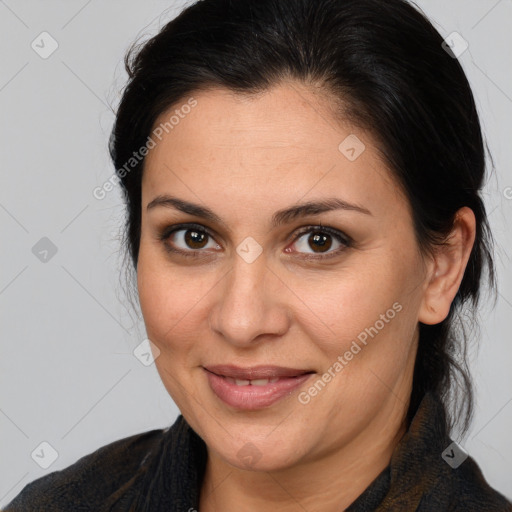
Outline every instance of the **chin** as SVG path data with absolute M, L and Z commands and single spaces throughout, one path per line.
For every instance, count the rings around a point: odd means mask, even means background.
M 305 455 L 304 443 L 296 442 L 289 435 L 273 436 L 265 438 L 266 434 L 256 436 L 242 435 L 237 440 L 230 438 L 227 434 L 219 441 L 218 435 L 212 434 L 216 442 L 211 443 L 207 439 L 207 445 L 216 452 L 219 457 L 229 464 L 241 470 L 256 471 L 277 471 L 286 469 L 298 463 Z
M 297 453 L 293 453 L 293 450 L 289 453 L 276 454 L 266 450 L 261 450 L 249 442 L 244 445 L 235 452 L 231 452 L 226 455 L 225 461 L 236 468 L 241 470 L 263 472 L 274 472 L 286 469 L 296 464 L 299 460 Z

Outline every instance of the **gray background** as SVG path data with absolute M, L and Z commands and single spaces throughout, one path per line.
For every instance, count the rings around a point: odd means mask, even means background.
M 0 373 L 0 506 L 7 504 L 29 481 L 74 463 L 81 456 L 122 437 L 171 424 L 179 412 L 160 382 L 154 365 L 144 366 L 132 352 L 145 337 L 144 328 L 124 294 L 121 254 L 118 239 L 124 209 L 117 189 L 100 202 L 91 193 L 114 173 L 106 149 L 113 117 L 109 104 L 116 106 L 125 77 L 121 59 L 127 46 L 139 35 L 150 35 L 182 8 L 183 1 L 41 1 L 0 0 L 1 67 L 0 82 L 2 186 L 0 190 L 0 220 L 2 228 L 0 287 L 1 342 Z M 419 3 L 445 37 L 457 30 L 470 45 L 460 58 L 475 92 L 496 170 L 484 193 L 498 247 L 499 297 L 495 309 L 484 307 L 481 314 L 481 349 L 473 353 L 471 366 L 477 389 L 477 409 L 471 432 L 459 442 L 477 460 L 490 484 L 512 499 L 512 442 L 512 349 L 509 342 L 512 312 L 511 233 L 506 220 L 512 213 L 511 135 L 512 81 L 510 64 L 512 7 L 511 0 L 424 0 Z M 30 45 L 44 30 L 50 33 L 60 47 L 45 60 Z M 59 455 L 46 470 L 39 466 L 52 462 L 52 449 L 40 443 L 48 442 Z M 58 251 L 53 255 L 42 237 L 50 239 Z

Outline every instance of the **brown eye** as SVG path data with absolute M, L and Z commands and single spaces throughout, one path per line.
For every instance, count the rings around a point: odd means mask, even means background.
M 199 249 L 204 248 L 208 235 L 204 232 L 196 231 L 198 230 L 188 229 L 185 233 L 184 240 L 188 247 L 192 249 Z
M 314 252 L 318 252 L 322 253 L 328 251 L 332 244 L 332 239 L 331 235 L 318 233 L 313 233 L 309 235 L 307 242 L 310 248 L 312 248 Z
M 305 257 L 318 258 L 334 256 L 351 245 L 351 239 L 347 236 L 337 230 L 321 226 L 316 226 L 303 230 L 296 238 L 294 242 L 295 250 L 306 255 Z
M 160 236 L 161 241 L 165 244 L 166 248 L 170 251 L 187 255 L 199 255 L 200 253 L 207 252 L 206 249 L 213 249 L 217 250 L 221 248 L 215 241 L 210 233 L 200 227 L 181 225 L 170 229 L 165 230 Z

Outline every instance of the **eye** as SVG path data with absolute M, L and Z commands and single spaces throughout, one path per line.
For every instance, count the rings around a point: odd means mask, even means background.
M 303 252 L 307 254 L 306 258 L 317 259 L 325 258 L 337 255 L 342 251 L 351 245 L 351 238 L 339 231 L 332 228 L 325 227 L 320 225 L 306 228 L 299 233 L 294 240 L 294 244 L 297 248 L 299 252 Z M 290 252 L 287 248 L 286 252 Z M 307 249 L 311 249 L 310 253 Z
M 333 257 L 352 245 L 352 239 L 340 231 L 320 225 L 303 228 L 294 238 L 293 245 L 297 246 L 298 251 L 285 248 L 286 253 L 297 252 L 305 253 L 304 259 L 318 259 Z M 193 224 L 182 224 L 167 227 L 158 237 L 163 243 L 167 251 L 185 256 L 196 257 L 204 256 L 208 249 L 221 250 L 221 246 L 215 242 L 212 234 L 201 225 Z
M 201 226 L 192 224 L 186 225 L 183 224 L 178 226 L 173 226 L 165 230 L 159 237 L 163 241 L 167 251 L 184 254 L 187 256 L 198 256 L 200 252 L 207 252 L 203 249 L 213 249 L 218 250 L 222 248 L 214 240 L 211 234 Z

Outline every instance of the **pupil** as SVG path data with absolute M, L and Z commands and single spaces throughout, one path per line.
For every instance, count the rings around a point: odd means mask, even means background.
M 315 233 L 317 234 L 311 234 L 309 238 L 309 242 L 313 242 L 316 246 L 316 248 L 323 248 L 326 250 L 325 251 L 319 250 L 321 251 L 316 251 L 315 247 L 312 247 L 315 252 L 323 252 L 327 251 L 331 246 L 332 245 L 332 241 L 330 239 L 330 235 L 321 234 Z

